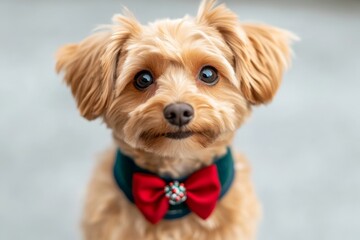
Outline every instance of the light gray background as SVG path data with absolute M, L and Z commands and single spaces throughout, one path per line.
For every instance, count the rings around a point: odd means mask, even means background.
M 296 56 L 292 68 L 285 76 L 283 85 L 273 103 L 268 106 L 256 108 L 250 121 L 238 132 L 235 143 L 236 149 L 247 154 L 253 166 L 253 176 L 264 210 L 264 218 L 259 231 L 259 239 L 294 240 L 336 240 L 359 239 L 360 235 L 360 136 L 359 112 L 360 68 L 360 3 L 356 1 L 230 1 L 226 3 L 244 20 L 254 20 L 276 25 L 291 30 L 303 39 L 294 46 Z M 84 191 L 95 162 L 95 156 L 112 143 L 110 133 L 100 121 L 88 122 L 81 118 L 76 110 L 75 104 L 69 91 L 54 72 L 54 53 L 60 45 L 80 40 L 87 36 L 98 23 L 109 23 L 112 15 L 121 11 L 121 5 L 128 6 L 143 23 L 163 17 L 181 17 L 186 13 L 195 14 L 198 5 L 197 1 L 154 0 L 150 1 L 39 1 L 2 1 L 0 8 L 0 240 L 49 240 L 80 239 L 79 222 Z

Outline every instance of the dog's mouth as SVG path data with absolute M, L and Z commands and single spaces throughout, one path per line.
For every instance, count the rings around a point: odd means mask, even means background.
M 179 131 L 168 132 L 155 134 L 149 131 L 146 131 L 141 134 L 140 137 L 145 142 L 152 141 L 157 138 L 164 138 L 174 140 L 182 140 L 187 139 L 196 135 L 197 137 L 197 141 L 200 141 L 202 145 L 204 145 L 213 142 L 219 135 L 219 133 L 215 131 L 209 130 L 204 131 L 206 130 L 200 132 L 188 130 L 177 130 Z
M 187 138 L 192 136 L 194 133 L 190 131 L 179 131 L 175 132 L 171 132 L 165 133 L 162 135 L 167 138 L 178 140 Z

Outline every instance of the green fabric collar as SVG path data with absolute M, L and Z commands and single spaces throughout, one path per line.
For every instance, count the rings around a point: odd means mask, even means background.
M 134 173 L 144 173 L 157 175 L 136 165 L 134 161 L 130 157 L 125 155 L 118 149 L 116 153 L 116 157 L 114 166 L 113 171 L 115 180 L 118 186 L 123 192 L 130 202 L 134 203 L 134 199 L 132 193 L 132 178 Z M 228 146 L 226 154 L 221 157 L 214 159 L 214 163 L 217 167 L 219 178 L 221 185 L 221 191 L 219 199 L 220 199 L 226 194 L 230 187 L 233 181 L 234 177 L 234 163 L 232 154 L 230 149 Z M 176 219 L 185 216 L 190 213 L 190 211 L 187 206 L 185 202 L 178 205 L 170 205 L 167 213 L 163 219 Z M 186 177 L 175 179 L 160 177 L 166 182 L 176 181 L 183 182 L 187 179 L 187 175 Z

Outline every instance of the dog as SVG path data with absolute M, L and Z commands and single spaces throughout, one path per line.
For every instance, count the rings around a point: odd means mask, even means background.
M 230 147 L 236 131 L 246 120 L 255 106 L 268 103 L 272 100 L 281 82 L 282 76 L 291 60 L 291 43 L 296 38 L 292 33 L 272 26 L 239 22 L 236 14 L 222 4 L 217 4 L 215 0 L 203 0 L 195 17 L 186 16 L 180 19 L 156 21 L 144 26 L 125 8 L 124 15 L 114 15 L 112 25 L 94 33 L 78 44 L 65 45 L 57 53 L 56 71 L 64 73 L 64 80 L 71 90 L 81 115 L 89 120 L 100 118 L 112 131 L 116 146 L 104 154 L 92 177 L 87 194 L 82 223 L 84 238 L 88 240 L 137 239 L 155 240 L 170 239 L 174 240 L 183 239 L 210 240 L 221 239 L 255 239 L 257 225 L 261 215 L 260 207 L 251 182 L 249 164 L 243 156 L 235 154 Z

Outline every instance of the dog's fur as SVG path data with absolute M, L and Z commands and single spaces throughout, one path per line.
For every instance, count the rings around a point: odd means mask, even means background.
M 78 44 L 67 45 L 58 50 L 56 71 L 65 71 L 64 79 L 71 89 L 77 102 L 80 113 L 89 120 L 101 117 L 108 127 L 112 129 L 116 145 L 126 154 L 132 157 L 139 166 L 154 172 L 161 176 L 166 174 L 175 178 L 187 175 L 211 163 L 215 156 L 220 156 L 226 152 L 226 146 L 231 144 L 235 132 L 249 115 L 253 105 L 268 103 L 272 99 L 280 84 L 283 72 L 289 62 L 291 52 L 289 45 L 294 36 L 286 31 L 266 25 L 240 23 L 235 14 L 223 5 L 215 6 L 215 0 L 204 0 L 201 5 L 196 17 L 186 16 L 182 19 L 157 21 L 146 26 L 142 25 L 128 12 L 124 15 L 114 15 L 114 24 L 104 31 L 97 32 Z M 256 226 L 259 218 L 259 207 L 250 179 L 250 171 L 246 160 L 241 156 L 236 157 L 236 177 L 230 190 L 218 203 L 213 213 L 206 221 L 192 214 L 176 220 L 163 220 L 154 226 L 147 222 L 136 207 L 130 203 L 114 182 L 112 171 L 115 149 L 111 149 L 102 159 L 92 178 L 88 192 L 83 223 L 85 239 L 103 240 L 118 239 L 195 239 L 199 240 L 220 239 L 254 239 Z M 186 102 L 194 108 L 195 118 L 184 128 L 194 133 L 191 137 L 179 140 L 164 138 L 164 133 L 177 131 L 177 128 L 167 123 L 163 116 L 163 108 L 173 102 Z M 219 82 L 213 86 L 207 86 L 197 79 L 199 71 L 205 65 L 211 65 L 219 71 Z M 133 86 L 134 76 L 143 69 L 150 70 L 156 80 L 146 91 L 139 91 Z

